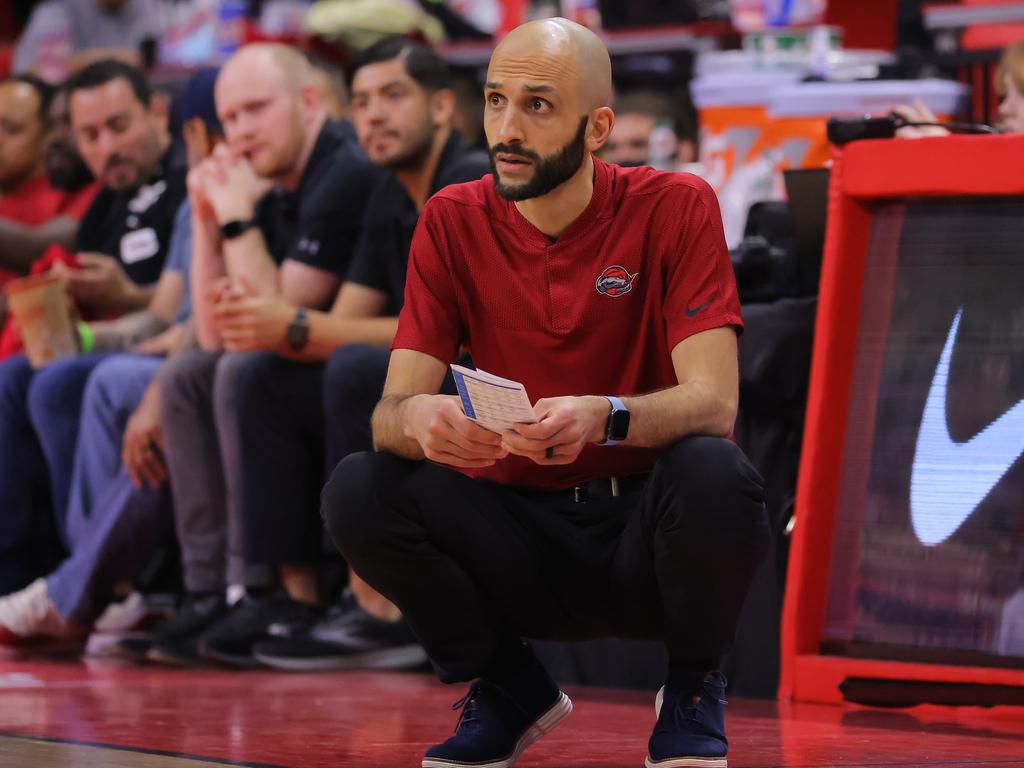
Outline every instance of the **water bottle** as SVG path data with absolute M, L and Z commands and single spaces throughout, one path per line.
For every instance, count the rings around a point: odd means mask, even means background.
M 247 10 L 247 0 L 219 0 L 217 9 L 216 28 L 216 49 L 217 57 L 222 61 L 228 58 L 241 46 L 245 39 L 245 30 Z

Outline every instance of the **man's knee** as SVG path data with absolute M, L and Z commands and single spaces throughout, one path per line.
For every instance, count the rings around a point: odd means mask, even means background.
M 34 373 L 26 357 L 22 355 L 17 355 L 9 358 L 0 363 L 0 408 L 10 409 L 12 413 L 20 413 L 24 411 L 28 388 Z
M 134 372 L 131 357 L 126 355 L 115 355 L 105 360 L 94 369 L 87 380 L 83 397 L 83 413 L 92 412 L 99 409 L 106 413 L 117 413 L 121 411 L 124 388 L 123 384 Z
M 269 352 L 252 352 L 250 353 L 236 353 L 223 355 L 218 362 L 214 390 L 214 398 L 219 411 L 230 410 L 239 413 L 252 412 L 257 415 L 264 412 L 268 405 L 273 384 L 278 380 L 274 367 L 282 361 L 276 354 Z
M 164 413 L 173 415 L 182 408 L 188 408 L 210 398 L 212 394 L 212 384 L 217 358 L 215 354 L 200 350 L 196 350 L 184 354 L 167 362 L 161 374 L 161 408 Z
M 399 482 L 400 465 L 406 463 L 389 454 L 361 452 L 348 455 L 337 465 L 323 490 L 321 500 L 321 513 L 328 531 L 337 547 L 348 558 L 372 545 L 381 531 L 381 524 L 384 517 L 385 494 Z
M 324 384 L 326 393 L 342 395 L 372 387 L 376 389 L 375 393 L 378 397 L 383 386 L 383 378 L 386 374 L 389 352 L 381 348 L 363 344 L 349 344 L 338 348 L 326 362 Z
M 705 514 L 719 522 L 731 525 L 738 523 L 761 524 L 763 520 L 763 480 L 744 454 L 735 443 L 727 439 L 705 436 L 691 436 L 683 439 L 669 447 L 659 460 L 655 468 L 655 474 L 667 487 L 667 492 L 677 494 L 684 504 L 671 506 L 685 508 L 687 516 Z
M 58 415 L 68 416 L 78 412 L 87 379 L 98 361 L 90 357 L 80 357 L 61 360 L 51 363 L 37 372 L 29 385 L 27 402 L 30 418 L 37 428 L 48 423 L 53 416 Z

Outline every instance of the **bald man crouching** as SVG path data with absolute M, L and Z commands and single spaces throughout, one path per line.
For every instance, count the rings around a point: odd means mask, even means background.
M 612 131 L 610 59 L 599 39 L 579 25 L 559 19 L 527 24 L 511 33 L 492 55 L 485 90 L 485 121 L 493 177 L 443 189 L 424 207 L 412 245 L 406 293 L 383 397 L 373 416 L 374 453 L 353 454 L 338 465 L 323 495 L 323 512 L 332 537 L 356 573 L 399 606 L 445 682 L 472 681 L 455 735 L 425 753 L 424 768 L 503 768 L 568 714 L 572 706 L 521 638 L 580 640 L 606 635 L 662 639 L 668 648 L 669 665 L 657 723 L 649 742 L 647 767 L 725 766 L 724 680 L 715 668 L 729 649 L 746 592 L 768 539 L 760 476 L 730 439 L 738 401 L 737 335 L 743 324 L 716 199 L 707 184 L 692 176 L 608 165 L 593 157 Z M 466 417 L 457 398 L 436 394 L 461 345 L 481 369 L 525 383 L 538 420 L 498 435 Z

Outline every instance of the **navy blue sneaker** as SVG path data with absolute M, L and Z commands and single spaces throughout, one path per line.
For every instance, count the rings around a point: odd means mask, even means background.
M 649 741 L 648 755 L 645 761 L 646 768 L 727 768 L 728 745 L 724 725 L 726 680 L 719 672 L 710 672 L 695 688 L 685 689 L 664 688 L 658 693 L 656 704 L 658 719 Z
M 422 768 L 509 768 L 526 748 L 550 731 L 573 710 L 571 700 L 555 687 L 554 701 L 538 712 L 528 712 L 507 693 L 485 679 L 472 684 L 466 695 L 452 707 L 463 708 L 454 735 L 443 743 L 429 748 L 422 762 Z

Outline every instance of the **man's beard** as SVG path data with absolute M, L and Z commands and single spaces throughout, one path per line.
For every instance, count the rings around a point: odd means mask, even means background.
M 76 192 L 84 187 L 93 180 L 93 175 L 79 154 L 74 149 L 65 147 L 47 149 L 46 166 L 46 174 L 51 186 L 59 190 L 67 192 Z
M 392 171 L 414 171 L 423 167 L 430 155 L 433 148 L 435 131 L 431 126 L 417 137 L 416 142 L 395 156 L 384 161 L 381 165 Z
M 497 193 L 506 199 L 515 202 L 540 197 L 549 193 L 570 179 L 579 171 L 584 159 L 585 138 L 588 119 L 585 115 L 581 120 L 576 134 L 572 140 L 554 153 L 545 157 L 518 145 L 498 144 L 491 147 L 489 151 L 492 173 Z M 516 155 L 531 160 L 534 170 L 534 176 L 528 181 L 517 185 L 505 184 L 501 182 L 496 165 L 496 157 L 497 153 Z

